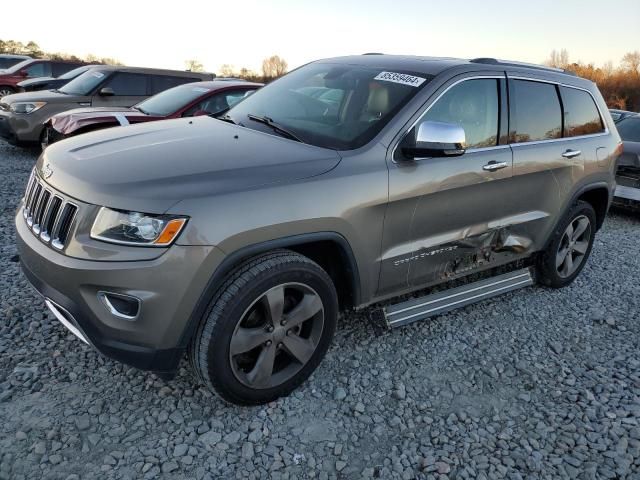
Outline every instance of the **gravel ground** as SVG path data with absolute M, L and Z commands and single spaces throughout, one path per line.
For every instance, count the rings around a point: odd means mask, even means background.
M 309 382 L 288 397 L 263 407 L 241 408 L 226 405 L 202 388 L 196 387 L 184 363 L 178 377 L 169 383 L 104 358 L 81 343 L 53 319 L 19 273 L 11 219 L 36 155 L 0 144 L 1 197 L 0 238 L 0 479 L 189 478 L 383 478 L 640 478 L 640 216 L 612 213 L 597 238 L 590 262 L 573 286 L 559 291 L 533 287 L 376 337 L 365 312 L 344 317 L 331 350 Z

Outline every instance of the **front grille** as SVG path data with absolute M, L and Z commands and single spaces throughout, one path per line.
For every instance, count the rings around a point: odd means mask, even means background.
M 38 178 L 34 169 L 29 180 L 23 201 L 23 216 L 31 232 L 42 241 L 61 251 L 66 245 L 78 208 L 77 206 L 50 188 Z

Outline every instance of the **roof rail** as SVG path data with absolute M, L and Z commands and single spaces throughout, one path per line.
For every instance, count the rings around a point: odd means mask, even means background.
M 383 53 L 377 52 L 369 52 L 362 54 L 363 55 L 384 55 Z
M 484 64 L 522 67 L 540 70 L 552 71 L 569 75 L 576 76 L 574 72 L 569 70 L 560 68 L 552 67 L 536 64 L 516 61 L 502 60 L 494 58 L 486 57 L 481 57 L 468 60 L 472 63 Z

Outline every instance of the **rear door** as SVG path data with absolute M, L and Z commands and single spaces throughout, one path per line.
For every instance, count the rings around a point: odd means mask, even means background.
M 464 128 L 467 142 L 467 152 L 458 157 L 426 158 L 410 161 L 401 158 L 401 149 L 396 148 L 389 172 L 389 202 L 384 228 L 380 290 L 381 295 L 404 288 L 439 282 L 480 268 L 496 260 L 491 249 L 498 240 L 495 233 L 502 219 L 512 213 L 511 203 L 514 192 L 510 185 L 512 170 L 512 152 L 506 143 L 507 119 L 506 78 L 502 75 L 480 76 L 476 75 L 449 80 L 436 95 L 436 100 L 427 106 L 416 125 L 426 120 L 458 124 Z M 414 135 L 415 125 L 408 135 Z
M 92 97 L 92 106 L 97 107 L 127 107 L 132 106 L 137 103 L 148 97 L 150 89 L 149 82 L 149 75 L 145 74 L 125 72 L 116 72 L 109 77 Z M 100 95 L 100 91 L 104 88 L 111 88 L 114 94 L 109 96 Z
M 597 149 L 601 146 L 604 130 L 604 125 L 594 101 L 588 91 L 565 86 L 542 80 L 513 76 L 509 81 L 509 88 L 511 104 L 511 143 L 514 157 L 513 182 L 519 192 L 517 204 L 523 222 L 518 225 L 516 233 L 532 241 L 531 251 L 541 249 L 570 199 L 578 179 L 584 176 L 585 168 L 597 166 Z

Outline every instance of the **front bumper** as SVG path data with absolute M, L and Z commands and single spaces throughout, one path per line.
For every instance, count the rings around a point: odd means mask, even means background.
M 174 372 L 189 340 L 184 334 L 188 322 L 211 275 L 224 256 L 217 248 L 206 246 L 173 246 L 155 260 L 115 262 L 78 259 L 53 250 L 37 238 L 28 228 L 20 212 L 16 216 L 17 244 L 23 271 L 27 279 L 46 300 L 47 305 L 57 318 L 77 336 L 108 357 L 137 368 L 167 374 Z M 135 320 L 128 320 L 114 315 L 97 296 L 104 291 L 140 298 L 140 310 Z
M 635 209 L 640 208 L 640 169 L 625 168 L 618 171 L 616 178 L 617 185 L 614 196 L 613 204 L 617 206 L 628 207 Z
M 41 116 L 39 111 L 23 115 L 5 111 L 0 111 L 0 137 L 13 144 L 22 143 L 31 143 L 39 141 L 40 134 L 43 128 Z

